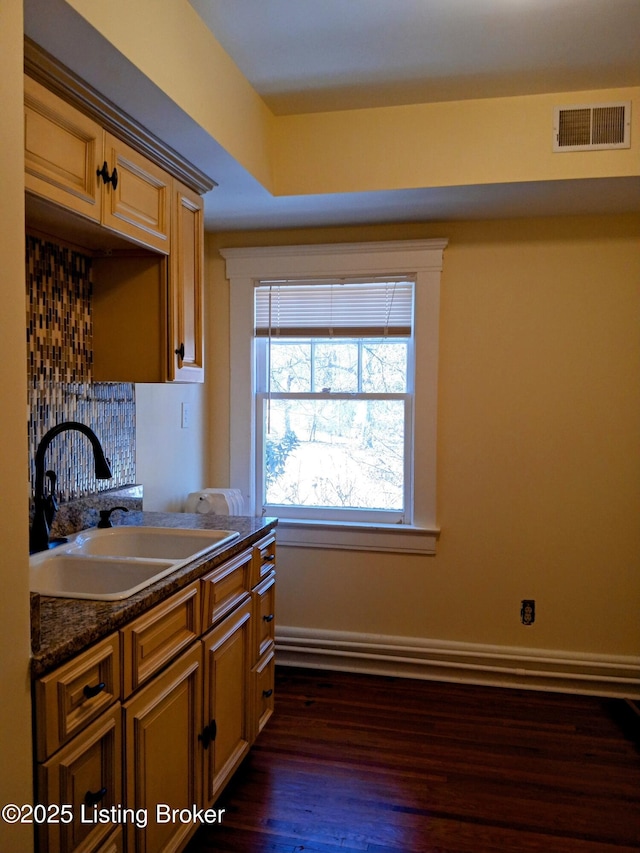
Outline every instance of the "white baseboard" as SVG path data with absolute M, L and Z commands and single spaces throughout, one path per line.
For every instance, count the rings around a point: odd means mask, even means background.
M 612 656 L 499 646 L 318 630 L 280 626 L 276 629 L 276 661 L 278 665 L 365 673 L 401 677 L 606 696 L 640 700 L 640 656 Z

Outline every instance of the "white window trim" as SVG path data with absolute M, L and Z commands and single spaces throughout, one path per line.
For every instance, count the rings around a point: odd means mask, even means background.
M 253 288 L 262 279 L 404 274 L 415 276 L 415 378 L 414 433 L 414 462 L 413 467 L 414 525 L 358 524 L 279 519 L 279 540 L 282 544 L 309 547 L 424 553 L 434 553 L 439 531 L 436 520 L 436 460 L 440 285 L 446 239 L 422 240 L 221 249 L 220 253 L 226 262 L 226 273 L 230 283 L 230 486 L 240 489 L 250 514 L 256 514 L 255 473 L 255 416 L 253 378 Z

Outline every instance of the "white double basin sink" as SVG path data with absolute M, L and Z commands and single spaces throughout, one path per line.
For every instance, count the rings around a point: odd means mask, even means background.
M 210 551 L 212 555 L 240 536 L 237 531 L 121 526 L 104 529 L 91 528 L 69 537 L 68 542 L 50 550 L 34 554 L 30 558 L 30 590 L 43 595 L 68 598 L 114 601 L 125 599 Z

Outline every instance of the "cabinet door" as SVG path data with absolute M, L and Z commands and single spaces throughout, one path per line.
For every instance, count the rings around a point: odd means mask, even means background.
M 205 654 L 205 714 L 204 718 L 209 736 L 204 742 L 205 750 L 205 805 L 211 805 L 247 753 L 250 745 L 249 670 L 251 611 L 251 602 L 247 602 L 227 617 L 203 638 Z
M 180 381 L 204 381 L 203 284 L 204 232 L 202 198 L 175 180 L 172 211 L 172 247 L 170 293 L 169 379 Z
M 99 125 L 32 79 L 24 76 L 25 92 L 24 120 L 25 138 L 25 186 L 26 190 L 97 222 L 101 216 L 100 203 L 102 182 L 96 174 L 103 161 L 103 130 Z
M 95 721 L 44 764 L 38 766 L 38 793 L 37 802 L 48 805 L 71 805 L 74 819 L 71 823 L 64 822 L 64 811 L 60 816 L 60 822 L 49 821 L 38 826 L 38 849 L 50 853 L 71 853 L 76 850 L 85 852 L 95 850 L 106 841 L 117 826 L 117 821 L 99 821 L 100 810 L 106 810 L 109 815 L 122 807 L 121 775 L 121 709 L 119 703 Z
M 169 254 L 171 176 L 130 147 L 106 132 L 104 154 L 112 182 L 104 185 L 102 199 L 102 222 L 104 226 L 124 235 L 145 246 L 153 248 L 165 254 Z
M 158 807 L 173 809 L 192 809 L 201 803 L 201 753 L 198 742 L 202 717 L 202 647 L 199 641 L 152 681 L 136 693 L 124 706 L 126 786 L 126 808 L 146 810 L 148 820 L 146 828 L 127 823 L 127 853 L 159 853 L 177 850 L 194 828 L 193 824 L 164 819 L 166 812 L 158 816 Z

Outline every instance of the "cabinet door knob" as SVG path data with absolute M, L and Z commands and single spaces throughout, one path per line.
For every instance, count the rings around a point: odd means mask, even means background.
M 264 698 L 268 698 L 272 696 L 273 692 L 273 689 L 266 689 L 268 690 L 263 690 L 262 694 Z
M 202 742 L 204 748 L 207 749 L 211 742 L 215 740 L 217 733 L 217 725 L 215 719 L 212 719 L 209 725 L 205 727 L 202 733 L 198 735 L 198 740 Z
M 101 682 L 93 686 L 85 685 L 83 689 L 83 692 L 86 698 L 92 698 L 94 697 L 104 690 L 106 686 L 106 682 Z
M 95 792 L 87 791 L 84 797 L 84 802 L 88 805 L 95 805 L 104 797 L 107 792 L 107 788 L 105 786 L 99 790 Z
M 104 184 L 110 183 L 110 177 L 106 160 L 104 162 L 101 169 L 97 169 L 97 177 L 101 177 Z
M 181 360 L 184 360 L 185 353 L 185 349 L 183 341 L 175 351 L 175 354 L 178 355 Z
M 274 614 L 268 614 L 270 615 L 265 615 L 262 617 L 264 622 L 270 623 L 274 618 Z
M 97 177 L 101 177 L 105 185 L 111 183 L 115 191 L 118 183 L 118 177 L 117 168 L 113 167 L 115 168 L 110 176 L 109 173 L 108 166 L 106 161 L 104 161 L 101 169 L 97 169 L 96 173 Z

